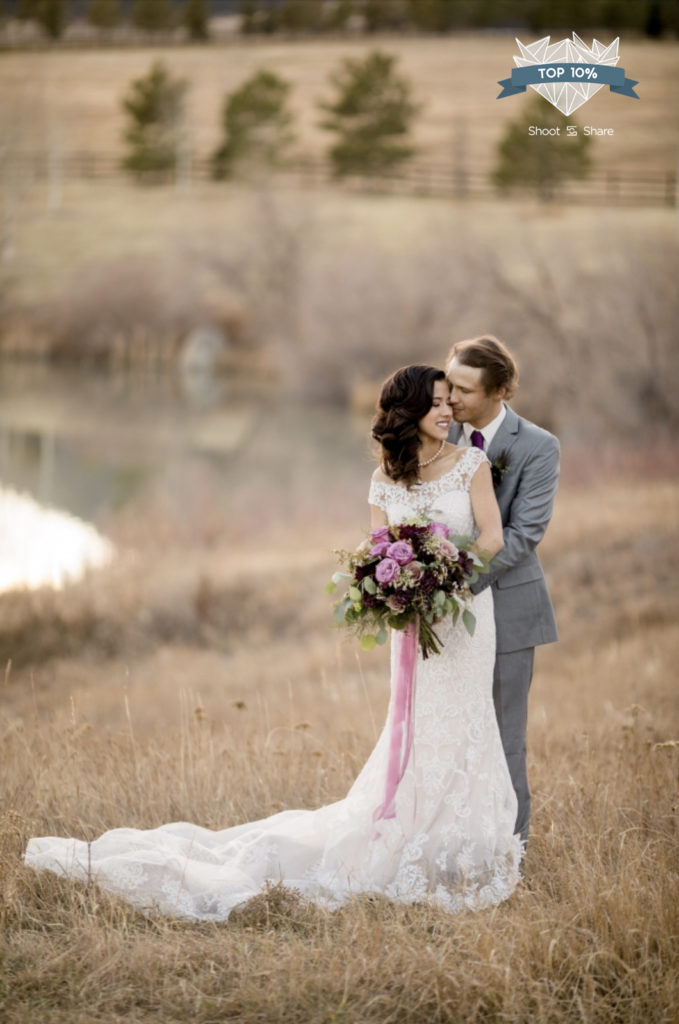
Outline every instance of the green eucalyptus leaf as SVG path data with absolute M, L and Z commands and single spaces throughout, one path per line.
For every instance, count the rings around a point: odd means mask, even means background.
M 373 650 L 376 646 L 378 641 L 376 636 L 372 634 L 367 634 L 361 638 L 360 645 L 363 650 L 368 651 Z
M 365 576 L 362 582 L 363 588 L 367 593 L 371 594 L 375 594 L 377 590 L 376 582 L 369 576 Z
M 401 613 L 393 613 L 387 616 L 387 624 L 393 629 L 400 630 L 404 628 L 407 620 L 405 616 Z
M 476 619 L 472 612 L 468 609 L 464 609 L 462 616 L 463 622 L 470 636 L 474 635 L 476 623 Z
M 351 602 L 345 599 L 343 601 L 335 605 L 333 612 L 333 617 L 336 624 L 341 625 L 345 622 L 345 617 L 348 610 L 351 606 Z
M 381 625 L 376 637 L 376 641 L 379 646 L 384 645 L 388 639 L 388 635 L 387 631 L 383 625 Z
M 361 594 L 360 590 L 357 587 L 353 586 L 349 588 L 348 595 L 352 602 L 360 602 Z
M 337 584 L 332 580 L 327 582 L 324 588 L 325 593 L 332 594 L 336 592 L 337 588 Z

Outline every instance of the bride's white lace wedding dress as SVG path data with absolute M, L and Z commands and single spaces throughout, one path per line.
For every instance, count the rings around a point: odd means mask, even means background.
M 146 831 L 124 828 L 109 831 L 91 843 L 68 838 L 36 837 L 28 843 L 24 861 L 30 866 L 97 883 L 142 909 L 195 920 L 224 920 L 235 907 L 261 891 L 266 884 L 280 882 L 328 908 L 337 908 L 355 893 L 377 893 L 399 902 L 428 902 L 451 911 L 485 908 L 509 897 L 518 882 L 521 846 L 513 831 L 516 814 L 516 800 L 504 756 L 493 707 L 494 622 L 491 592 L 488 588 L 473 600 L 476 630 L 471 638 L 461 623 L 454 627 L 450 618 L 436 627 L 444 644 L 441 655 L 417 659 L 412 751 L 396 794 L 395 817 L 374 823 L 375 811 L 384 799 L 393 697 L 395 635 L 392 639 L 392 699 L 386 725 L 364 768 L 343 800 L 316 810 L 292 810 L 216 832 L 182 821 Z M 369 501 L 385 510 L 391 523 L 431 510 L 457 533 L 472 535 L 474 528 L 469 491 L 472 476 L 486 455 L 469 447 L 449 473 L 407 491 L 403 486 L 372 482 Z

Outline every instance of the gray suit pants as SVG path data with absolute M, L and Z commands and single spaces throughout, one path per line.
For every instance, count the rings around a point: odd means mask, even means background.
M 518 802 L 518 812 L 515 830 L 525 843 L 528 837 L 530 820 L 531 800 L 526 768 L 526 734 L 528 695 L 532 677 L 534 660 L 534 647 L 507 653 L 497 653 L 496 658 L 493 685 L 493 697 L 500 734 L 511 778 Z

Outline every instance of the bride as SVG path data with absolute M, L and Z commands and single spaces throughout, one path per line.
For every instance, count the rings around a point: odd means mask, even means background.
M 513 833 L 517 807 L 491 700 L 495 639 L 491 591 L 487 588 L 472 600 L 476 626 L 473 638 L 449 617 L 435 626 L 443 645 L 440 654 L 417 659 L 412 748 L 395 796 L 393 816 L 380 817 L 387 772 L 399 633 L 392 633 L 392 694 L 386 724 L 370 757 L 344 800 L 313 810 L 291 810 L 216 832 L 182 821 L 151 830 L 113 829 L 91 843 L 69 838 L 31 838 L 25 854 L 26 864 L 81 880 L 90 880 L 144 910 L 194 920 L 220 920 L 271 883 L 281 882 L 307 899 L 334 910 L 355 894 L 377 893 L 400 903 L 427 902 L 451 911 L 489 907 L 509 898 L 519 879 L 521 842 Z M 429 511 L 457 533 L 476 537 L 476 548 L 489 557 L 502 548 L 502 530 L 487 458 L 480 449 L 459 447 L 446 442 L 451 419 L 448 385 L 443 371 L 415 364 L 396 371 L 383 385 L 372 431 L 381 448 L 381 465 L 373 474 L 369 495 L 373 529 Z

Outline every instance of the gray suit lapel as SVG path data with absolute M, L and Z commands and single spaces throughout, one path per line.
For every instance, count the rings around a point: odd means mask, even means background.
M 458 445 L 464 440 L 463 435 L 463 426 L 453 421 L 449 430 L 448 441 L 453 444 Z
M 506 410 L 506 415 L 489 446 L 487 454 L 491 462 L 500 455 L 503 450 L 509 450 L 518 437 L 519 429 L 519 417 L 509 406 L 505 406 Z

